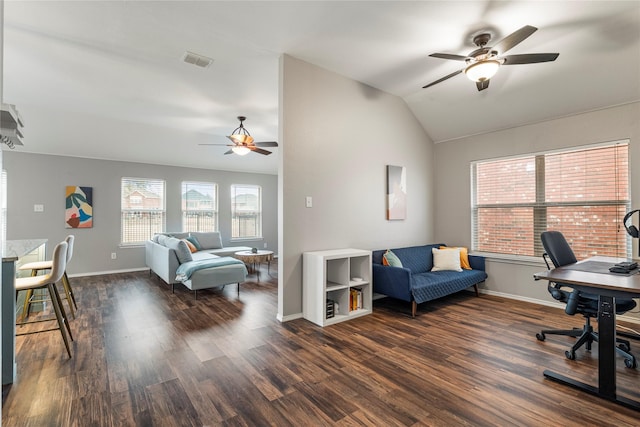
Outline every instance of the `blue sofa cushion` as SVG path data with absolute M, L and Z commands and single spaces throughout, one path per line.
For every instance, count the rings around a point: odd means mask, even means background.
M 463 290 L 483 281 L 487 278 L 487 274 L 483 271 L 477 270 L 464 270 L 460 272 L 456 271 L 440 271 L 417 274 L 412 274 L 411 281 L 412 295 L 416 302 L 420 303 L 438 298 Z

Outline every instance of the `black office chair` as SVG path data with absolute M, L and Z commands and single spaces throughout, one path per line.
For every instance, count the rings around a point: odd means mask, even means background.
M 566 304 L 565 312 L 569 315 L 582 314 L 585 318 L 585 324 L 582 329 L 576 328 L 569 330 L 543 330 L 535 336 L 539 341 L 544 341 L 547 334 L 565 335 L 579 338 L 571 349 L 565 352 L 566 357 L 571 360 L 575 360 L 575 353 L 581 346 L 586 345 L 586 349 L 590 352 L 593 341 L 598 342 L 598 334 L 593 329 L 590 322 L 590 318 L 597 318 L 598 312 L 598 296 L 580 291 L 571 289 L 569 285 L 561 283 L 549 282 L 548 289 L 553 298 Z M 541 239 L 545 252 L 543 257 L 548 269 L 551 269 L 548 259 L 549 257 L 555 267 L 561 267 L 577 262 L 574 253 L 561 232 L 555 231 L 546 231 L 541 234 Z M 634 369 L 637 365 L 635 357 L 630 353 L 630 345 L 629 341 L 617 338 L 618 346 L 615 350 L 625 358 L 625 366 Z M 616 298 L 616 314 L 622 314 L 634 308 L 636 304 L 633 299 Z

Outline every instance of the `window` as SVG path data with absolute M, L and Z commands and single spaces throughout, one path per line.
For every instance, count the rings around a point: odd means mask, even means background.
M 262 223 L 261 212 L 262 208 L 261 195 L 261 187 L 252 185 L 231 185 L 231 192 L 232 222 L 232 238 L 238 239 L 245 238 L 258 238 L 262 237 Z
M 544 252 L 539 237 L 542 231 L 553 230 L 562 231 L 579 260 L 596 255 L 630 257 L 630 245 L 621 222 L 630 205 L 628 174 L 628 142 L 624 142 L 520 157 L 476 162 L 472 163 L 472 248 L 482 252 L 539 257 Z
M 189 182 L 182 182 L 182 231 L 206 232 L 217 231 L 218 220 L 217 205 L 217 185 L 213 183 Z
M 165 224 L 165 182 L 161 180 L 140 178 L 122 178 L 121 185 L 121 243 L 125 245 L 138 244 L 150 238 L 155 234 L 163 231 Z

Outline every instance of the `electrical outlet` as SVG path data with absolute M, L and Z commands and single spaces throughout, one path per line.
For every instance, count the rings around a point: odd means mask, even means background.
M 264 249 L 267 249 L 267 245 L 268 246 L 266 242 L 264 244 Z
M 113 252 L 112 254 L 111 252 L 111 259 L 113 260 L 117 259 L 117 253 Z

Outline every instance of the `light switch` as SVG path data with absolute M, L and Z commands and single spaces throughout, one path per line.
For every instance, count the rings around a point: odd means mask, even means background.
M 34 204 L 34 212 L 44 212 L 44 205 L 42 204 Z
M 306 196 L 305 203 L 307 208 L 311 208 L 312 206 L 312 197 L 310 196 Z

